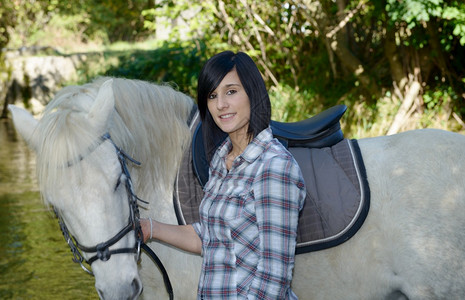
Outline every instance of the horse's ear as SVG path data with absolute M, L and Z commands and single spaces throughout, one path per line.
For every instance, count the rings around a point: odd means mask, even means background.
M 109 79 L 102 84 L 99 89 L 98 94 L 87 116 L 90 122 L 93 126 L 95 128 L 102 131 L 106 129 L 106 125 L 110 115 L 114 109 L 114 97 L 112 85 L 114 79 Z
M 38 150 L 38 143 L 37 138 L 34 134 L 34 131 L 38 123 L 38 121 L 26 110 L 16 106 L 9 104 L 8 108 L 12 114 L 14 124 L 17 131 L 27 143 L 33 150 Z

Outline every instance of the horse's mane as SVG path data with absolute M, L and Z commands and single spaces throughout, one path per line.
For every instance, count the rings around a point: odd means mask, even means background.
M 143 164 L 143 168 L 135 168 L 135 177 L 143 176 L 144 180 L 135 180 L 135 182 L 145 182 L 153 185 L 162 184 L 172 185 L 172 180 L 184 149 L 190 137 L 190 132 L 186 122 L 194 104 L 191 98 L 167 85 L 157 85 L 145 81 L 113 78 L 113 90 L 115 102 L 115 111 L 112 115 L 107 126 L 113 141 L 121 148 Z M 39 182 L 43 193 L 53 189 L 56 183 L 56 179 L 62 176 L 82 176 L 79 164 L 80 158 L 88 154 L 99 144 L 99 138 L 106 132 L 93 132 L 86 118 L 101 85 L 110 78 L 104 76 L 82 86 L 67 86 L 57 93 L 52 101 L 48 104 L 38 125 L 35 134 L 39 142 L 37 166 Z M 147 187 L 136 186 L 143 195 Z M 69 174 L 71 165 L 74 173 Z M 99 160 L 97 156 L 93 159 Z

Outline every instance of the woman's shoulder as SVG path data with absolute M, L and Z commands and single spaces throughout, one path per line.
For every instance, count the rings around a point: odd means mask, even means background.
M 299 165 L 292 155 L 276 138 L 270 141 L 268 146 L 263 153 L 261 161 L 261 176 L 256 176 L 257 183 L 265 178 L 273 179 L 280 178 L 286 178 L 285 182 L 289 183 L 293 183 L 303 190 L 304 190 L 304 182 L 301 170 Z
M 261 158 L 262 170 L 264 172 L 293 174 L 297 177 L 301 177 L 301 173 L 300 168 L 297 162 L 292 155 L 277 139 L 272 139 L 269 143 L 263 153 Z
M 268 143 L 268 145 L 264 151 L 264 153 L 268 159 L 283 159 L 288 160 L 293 158 L 292 154 L 281 144 L 278 139 L 274 138 Z
M 267 158 L 280 157 L 287 159 L 292 156 L 286 148 L 280 143 L 278 139 L 274 138 L 270 127 L 268 127 L 259 134 L 256 139 L 258 140 L 257 144 L 261 144 L 263 148 L 263 153 Z

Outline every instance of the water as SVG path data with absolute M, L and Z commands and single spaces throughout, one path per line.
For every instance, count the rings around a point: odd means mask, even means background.
M 72 262 L 72 255 L 63 238 L 56 219 L 51 211 L 44 206 L 40 197 L 35 176 L 35 160 L 34 153 L 28 149 L 21 137 L 17 135 L 10 120 L 0 120 L 0 299 L 98 299 L 94 286 L 94 279 L 82 270 L 79 265 Z

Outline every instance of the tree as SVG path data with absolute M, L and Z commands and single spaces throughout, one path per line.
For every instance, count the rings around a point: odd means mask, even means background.
M 16 15 L 13 9 L 13 4 L 8 0 L 0 0 L 0 49 L 4 49 L 8 45 L 10 38 L 9 30 L 15 27 L 16 23 Z M 8 75 L 9 73 L 6 67 L 4 55 L 5 55 L 4 51 L 0 51 L 0 76 L 1 89 L 0 98 L 4 99 L 2 111 L 0 118 L 5 118 L 8 104 L 6 100 L 7 90 Z
M 217 0 L 209 1 L 217 21 L 207 31 L 212 35 L 216 32 L 225 43 L 253 55 L 269 81 L 275 86 L 283 84 L 291 86 L 297 91 L 312 89 L 313 98 L 323 102 L 348 101 L 363 101 L 372 108 L 387 94 L 399 103 L 399 113 L 391 126 L 390 133 L 398 131 L 406 120 L 415 112 L 421 112 L 426 106 L 422 96 L 429 93 L 436 94 L 436 90 L 448 89 L 448 95 L 442 99 L 433 99 L 438 104 L 448 106 L 458 114 L 463 114 L 463 75 L 465 70 L 463 62 L 465 38 L 465 4 L 456 1 L 434 0 L 429 1 L 417 0 L 398 1 L 394 0 L 375 1 L 359 0 L 323 0 L 261 1 L 241 0 L 231 1 Z
M 265 78 L 276 107 L 281 111 L 279 120 L 294 121 L 314 114 L 323 108 L 339 103 L 358 107 L 359 111 L 351 110 L 344 120 L 348 123 L 363 123 L 366 131 L 382 117 L 390 122 L 382 133 L 390 133 L 405 129 L 412 116 L 423 122 L 421 126 L 431 125 L 426 117 L 441 113 L 463 125 L 465 89 L 465 4 L 458 0 L 382 0 L 378 1 L 360 0 L 205 0 L 192 3 L 187 0 L 159 0 L 155 1 L 137 0 L 113 1 L 80 0 L 71 2 L 53 0 L 30 1 L 20 0 L 12 2 L 1 0 L 6 5 L 1 7 L 2 21 L 9 20 L 16 36 L 29 36 L 42 25 L 51 23 L 58 18 L 68 18 L 69 30 L 84 40 L 91 40 L 104 35 L 108 41 L 135 41 L 164 32 L 172 34 L 158 54 L 167 56 L 149 60 L 142 52 L 134 53 L 134 57 L 124 63 L 124 68 L 138 70 L 137 77 L 143 79 L 145 75 L 195 85 L 195 71 L 183 76 L 182 63 L 168 64 L 169 59 L 178 59 L 177 53 L 187 53 L 188 68 L 198 65 L 215 53 L 227 49 L 247 52 L 255 59 Z M 164 68 L 176 65 L 176 72 L 168 73 Z M 11 10 L 18 4 L 24 4 L 17 13 Z M 154 63 L 164 71 L 154 74 Z M 382 105 L 384 110 L 388 106 L 387 113 L 380 114 Z M 2 38 L 8 40 L 4 30 Z M 122 74 L 128 73 L 120 68 Z

